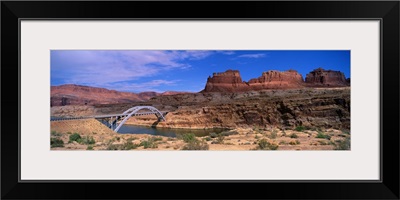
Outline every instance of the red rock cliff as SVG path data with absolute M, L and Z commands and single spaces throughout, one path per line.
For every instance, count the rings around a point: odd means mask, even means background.
M 303 84 L 303 79 L 301 74 L 294 70 L 290 70 L 283 72 L 276 71 L 272 71 L 264 72 L 261 77 L 252 79 L 248 82 L 243 82 L 240 76 L 239 71 L 235 70 L 227 70 L 226 72 L 218 73 L 214 73 L 213 76 L 208 78 L 205 89 L 201 92 L 239 92 L 256 90 L 271 89 L 285 89 L 300 88 L 304 87 Z
M 240 74 L 238 70 L 227 70 L 227 71 L 220 73 L 213 73 L 213 77 L 208 77 L 204 92 L 229 92 L 246 91 L 247 87 L 246 83 L 243 82 L 241 78 Z
M 314 70 L 308 74 L 306 76 L 305 82 L 312 85 L 313 86 L 328 86 L 332 87 L 337 86 L 346 86 L 350 85 L 350 81 L 346 79 L 343 73 L 339 71 L 327 70 L 321 69 L 323 68 L 319 68 Z
M 263 72 L 262 76 L 258 78 L 249 80 L 249 85 L 252 90 L 273 89 L 283 89 L 300 88 L 304 87 L 303 84 L 303 78 L 301 74 L 294 70 L 289 70 L 284 72 L 280 72 L 275 70 L 272 70 L 267 72 Z

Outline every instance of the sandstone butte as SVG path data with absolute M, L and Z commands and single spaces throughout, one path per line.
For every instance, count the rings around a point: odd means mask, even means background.
M 306 75 L 306 79 L 304 82 L 302 75 L 295 70 L 289 70 L 282 72 L 274 70 L 263 72 L 260 77 L 252 79 L 247 82 L 243 81 L 238 70 L 229 70 L 219 73 L 213 73 L 213 76 L 208 77 L 205 89 L 201 91 L 202 93 L 211 92 L 239 92 L 254 91 L 270 89 L 298 89 L 308 87 L 342 87 L 350 85 L 350 79 L 346 79 L 343 73 L 339 71 L 327 70 L 320 68 L 318 68 Z

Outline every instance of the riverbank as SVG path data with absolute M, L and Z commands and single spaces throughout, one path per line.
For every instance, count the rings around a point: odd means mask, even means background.
M 222 151 L 227 150 L 231 151 L 240 150 L 319 150 L 350 149 L 350 133 L 334 129 L 316 130 L 304 130 L 304 127 L 297 127 L 296 130 L 286 130 L 272 129 L 268 130 L 253 128 L 237 128 L 217 134 L 210 134 L 209 136 L 195 137 L 189 134 L 176 138 L 161 136 L 156 136 L 145 134 L 118 134 L 109 129 L 96 120 L 92 119 L 82 120 L 61 121 L 51 122 L 51 141 L 53 141 L 53 146 L 50 150 L 152 150 L 213 150 Z

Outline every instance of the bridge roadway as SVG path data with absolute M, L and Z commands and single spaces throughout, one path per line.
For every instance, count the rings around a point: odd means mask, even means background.
M 110 114 L 106 115 L 100 115 L 90 116 L 72 117 L 64 117 L 66 118 L 60 117 L 51 117 L 50 121 L 57 121 L 72 120 L 85 119 L 89 119 L 93 118 L 96 119 L 100 119 L 116 117 L 125 117 L 129 115 L 130 114 Z M 157 113 L 155 112 L 141 112 L 139 113 L 135 113 L 131 115 L 134 116 L 138 116 L 149 115 L 153 115 Z M 160 111 L 163 115 L 169 112 L 166 111 Z

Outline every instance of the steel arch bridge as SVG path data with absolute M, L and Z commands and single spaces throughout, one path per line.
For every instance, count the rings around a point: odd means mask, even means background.
M 165 117 L 164 117 L 168 112 L 163 111 L 165 112 L 160 111 L 154 107 L 152 106 L 136 106 L 127 110 L 121 114 L 112 114 L 106 115 L 88 116 L 79 117 L 63 118 L 52 118 L 49 120 L 53 121 L 74 120 L 85 119 L 94 118 L 100 120 L 105 124 L 111 129 L 117 132 L 130 117 L 135 116 L 150 115 L 154 114 L 158 117 L 158 121 L 166 121 Z M 150 112 L 138 112 L 142 110 L 147 110 Z
M 122 112 L 123 116 L 119 119 L 123 118 L 121 122 L 119 124 L 114 130 L 116 133 L 128 119 L 133 116 L 137 116 L 138 111 L 145 109 L 150 110 L 150 112 L 145 113 L 148 114 L 155 114 L 157 117 L 159 122 L 160 121 L 165 121 L 164 115 L 157 109 L 151 106 L 136 106 L 126 110 L 123 114 Z M 119 120 L 117 116 L 116 121 Z

